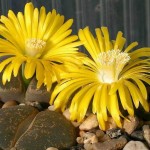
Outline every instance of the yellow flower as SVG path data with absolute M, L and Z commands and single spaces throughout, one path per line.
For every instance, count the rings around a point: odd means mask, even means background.
M 26 79 L 33 77 L 36 73 L 36 78 L 38 82 L 37 85 L 38 89 L 43 83 L 47 86 L 47 90 L 50 90 L 52 82 L 57 78 L 58 80 L 61 72 L 65 69 L 65 64 L 63 68 L 60 64 L 64 64 L 68 63 L 70 65 L 77 61 L 76 56 L 79 55 L 77 46 L 81 45 L 81 42 L 77 42 L 78 36 L 74 35 L 70 35 L 72 31 L 70 28 L 74 20 L 70 19 L 64 23 L 64 16 L 56 13 L 56 9 L 51 12 L 46 13 L 45 7 L 41 7 L 40 10 L 34 7 L 32 3 L 28 3 L 25 5 L 24 14 L 20 11 L 16 16 L 12 10 L 9 10 L 8 17 L 1 16 L 0 23 L 0 35 L 4 38 L 0 38 L 0 57 L 5 57 L 6 59 L 0 63 L 0 72 L 4 70 L 2 78 L 3 84 L 11 80 L 11 76 L 12 72 L 15 77 L 16 77 L 20 68 L 20 67 L 24 65 L 24 75 Z
M 114 120 L 119 127 L 122 127 L 121 121 L 121 117 L 125 117 L 121 114 L 120 107 L 120 103 L 125 111 L 126 110 L 132 117 L 134 114 L 134 105 L 137 109 L 140 103 L 146 111 L 149 111 L 149 108 L 147 100 L 147 91 L 145 86 L 143 82 L 150 84 L 150 74 L 149 76 L 150 68 L 150 63 L 149 59 L 150 53 L 150 48 L 142 48 L 135 50 L 131 50 L 139 43 L 134 42 L 124 49 L 124 45 L 126 40 L 122 35 L 122 32 L 118 32 L 117 36 L 115 41 L 110 41 L 108 29 L 105 27 L 95 29 L 96 35 L 95 39 L 88 27 L 85 28 L 79 30 L 79 37 L 82 42 L 84 42 L 84 45 L 91 57 L 92 58 L 84 58 L 84 65 L 79 69 L 75 69 L 70 73 L 65 76 L 66 80 L 64 80 L 59 84 L 56 87 L 51 97 L 50 104 L 54 103 L 55 108 L 62 108 L 62 112 L 68 105 L 71 115 L 70 119 L 79 121 L 79 122 L 83 120 L 88 109 L 91 104 L 92 108 L 92 112 L 97 115 L 97 117 L 101 129 L 105 130 L 105 124 L 108 119 L 108 115 L 111 115 Z

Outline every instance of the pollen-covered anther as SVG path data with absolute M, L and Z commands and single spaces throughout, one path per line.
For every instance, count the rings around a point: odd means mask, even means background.
M 128 53 L 124 52 L 122 52 L 118 49 L 119 50 L 108 50 L 110 51 L 100 53 L 98 57 L 98 62 L 102 65 L 109 65 L 115 62 L 118 63 L 122 63 L 120 64 L 125 63 L 123 64 L 127 63 L 130 59 L 130 55 L 129 57 Z
M 25 47 L 26 50 L 26 55 L 33 57 L 40 57 L 42 53 L 46 46 L 46 42 L 42 40 L 34 38 L 26 40 L 26 44 L 25 42 L 26 48 Z
M 119 80 L 119 75 L 123 68 L 130 59 L 130 57 L 127 52 L 122 52 L 119 50 L 108 50 L 110 51 L 100 53 L 98 57 L 98 60 L 97 60 L 100 66 L 98 77 L 100 81 L 100 82 L 107 83 L 111 83 L 116 81 Z

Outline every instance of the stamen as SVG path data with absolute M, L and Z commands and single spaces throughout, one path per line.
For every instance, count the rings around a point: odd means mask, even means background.
M 129 57 L 128 53 L 124 52 L 122 52 L 119 50 L 111 50 L 109 51 L 100 53 L 98 59 L 98 60 L 101 64 L 102 65 L 108 65 L 114 63 L 112 62 L 121 63 L 125 63 L 129 61 L 130 59 L 130 55 Z
M 45 49 L 46 43 L 45 41 L 38 39 L 33 39 L 35 38 L 26 40 L 26 44 L 25 42 L 26 48 L 26 55 L 33 57 L 37 57 L 36 58 L 40 57 L 44 49 Z
M 107 83 L 111 83 L 116 81 L 119 80 L 119 75 L 126 63 L 130 60 L 130 56 L 126 52 L 122 52 L 119 50 L 108 50 L 110 51 L 100 53 L 98 57 L 98 61 L 100 68 L 98 77 L 101 83 L 102 82 Z

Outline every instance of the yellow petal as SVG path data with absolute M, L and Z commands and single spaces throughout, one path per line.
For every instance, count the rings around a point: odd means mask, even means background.
M 99 126 L 101 130 L 105 130 L 106 129 L 105 122 L 104 120 L 101 112 L 99 112 L 97 113 L 97 117 L 99 124 Z
M 100 108 L 99 102 L 100 100 L 101 89 L 102 85 L 101 85 L 98 87 L 97 88 L 94 95 L 92 106 L 92 111 L 94 114 L 97 113 L 97 112 Z
M 110 113 L 115 121 L 118 127 L 122 128 L 122 126 L 120 118 L 120 114 L 118 102 L 117 94 L 115 93 L 109 96 L 109 98 L 108 103 L 109 101 L 108 105 L 109 103 L 109 109 Z
M 37 38 L 38 25 L 39 21 L 39 12 L 37 8 L 35 8 L 33 13 L 32 26 L 32 38 Z
M 80 90 L 76 94 L 73 98 L 71 104 L 70 109 L 69 109 L 71 114 L 70 118 L 71 120 L 75 120 L 78 119 L 76 120 L 81 121 L 82 118 L 81 117 L 83 117 L 85 113 L 85 111 L 87 108 L 87 106 L 83 106 L 85 107 L 83 111 L 84 111 L 82 116 L 80 117 L 80 115 L 78 111 L 79 108 L 81 104 L 80 104 L 83 99 L 83 97 L 87 92 L 90 88 L 90 86 L 86 86 L 84 87 Z M 77 111 L 77 115 L 75 116 L 72 114 L 76 113 Z M 75 117 L 77 118 L 74 118 Z
M 13 24 L 16 29 L 16 34 L 18 34 L 20 40 L 19 41 L 21 44 L 20 45 L 23 50 L 24 46 L 24 40 L 25 40 L 23 36 L 22 35 L 22 30 L 17 18 L 16 17 L 13 11 L 9 10 L 8 16 L 10 20 L 11 18 L 11 20 Z
M 77 112 L 78 110 L 78 118 L 77 118 L 80 123 L 84 118 L 86 114 L 88 108 L 94 94 L 98 86 L 98 84 L 94 83 L 90 85 L 86 85 L 91 87 L 88 89 L 90 90 L 87 90 L 84 94 L 82 98 L 80 98 L 80 101 L 79 106 Z M 105 113 L 104 111 L 103 113 Z
M 117 49 L 122 50 L 123 47 L 125 43 L 126 39 L 122 37 L 123 33 L 119 31 L 117 35 L 116 40 L 114 43 L 114 49 L 117 50 Z
M 129 114 L 134 114 L 134 109 L 133 108 L 132 101 L 130 101 L 130 98 L 129 100 L 125 92 L 126 90 L 125 91 L 125 86 L 123 85 L 124 83 L 124 81 L 121 85 L 120 83 L 120 86 L 118 90 L 120 99 L 121 101 L 121 103 L 124 109 L 128 111 Z
M 149 110 L 149 106 L 147 100 L 143 98 L 143 97 L 140 90 L 139 90 L 137 86 L 132 83 L 128 81 L 126 81 L 126 83 L 128 86 L 129 89 L 129 84 L 132 89 L 132 93 L 134 90 L 135 96 L 134 98 L 133 96 L 133 101 L 140 101 L 140 102 L 145 110 L 146 111 L 148 112 Z M 131 90 L 130 91 L 131 93 Z
M 50 25 L 48 29 L 47 27 L 47 30 L 44 35 L 43 38 L 44 41 L 47 41 L 53 33 L 57 31 L 60 26 L 59 24 L 59 20 L 61 23 L 61 18 L 59 14 L 57 16 L 56 14 L 56 18 L 55 16 L 53 23 L 52 21 L 51 26 Z
M 102 36 L 101 30 L 98 28 L 95 29 L 95 30 L 98 41 L 100 50 L 100 52 L 105 52 L 105 47 L 104 38 Z
M 36 74 L 37 84 L 37 88 L 40 88 L 41 86 L 44 82 L 44 70 L 45 72 L 43 65 L 41 64 L 42 63 L 37 61 L 36 64 Z
M 44 81 L 45 86 L 46 84 L 47 90 L 47 91 L 51 91 L 50 90 L 52 86 L 52 76 L 53 76 L 51 72 L 47 70 L 45 70 L 44 73 L 45 78 Z
M 13 69 L 13 64 L 11 62 L 5 69 L 3 73 L 2 78 L 3 85 L 7 84 L 6 83 L 6 81 L 10 81 Z
M 81 29 L 80 29 L 78 34 L 79 36 L 79 40 L 80 38 L 81 42 L 83 42 L 85 47 L 88 51 L 89 53 L 92 57 L 92 58 L 96 59 L 97 55 L 96 50 L 91 37 L 91 34 L 88 27 L 84 28 L 83 30 Z
M 142 94 L 144 99 L 147 99 L 147 91 L 145 86 L 142 81 L 141 81 L 137 78 L 136 77 L 132 77 L 132 80 L 134 80 L 138 86 L 140 91 L 141 91 Z
M 150 54 L 150 48 L 144 47 L 146 48 L 141 48 L 136 50 L 136 51 L 131 52 L 130 55 L 131 59 L 135 59 L 140 58 L 147 56 L 149 56 Z
M 59 37 L 60 36 L 70 28 L 73 22 L 73 19 L 70 19 L 64 23 L 58 30 L 50 39 L 51 40 L 53 40 Z
M 25 22 L 24 17 L 22 13 L 23 12 L 19 12 L 17 15 L 17 17 L 21 27 L 23 36 L 24 36 L 24 39 L 26 39 L 28 35 L 27 36 L 27 32 Z
M 26 79 L 28 79 L 32 77 L 34 75 L 36 67 L 36 60 L 27 60 L 26 65 L 25 63 L 24 74 Z
M 111 50 L 110 44 L 109 35 L 108 28 L 104 27 L 101 28 L 101 29 L 103 33 L 104 37 L 105 45 L 105 49 L 106 47 L 105 51 Z
M 125 81 L 125 84 L 128 88 L 133 100 L 133 102 L 136 108 L 140 107 L 139 106 L 139 98 L 137 94 L 135 93 L 135 89 L 132 83 L 128 81 Z M 134 91 L 134 92 L 133 93 L 133 91 Z
M 17 57 L 16 58 L 12 60 L 12 64 L 14 65 L 13 72 L 15 78 L 18 74 L 19 69 L 21 65 L 22 65 L 25 60 L 25 58 Z
M 109 95 L 111 95 L 115 93 L 116 93 L 116 92 L 118 89 L 120 85 L 121 79 L 119 83 L 119 81 L 117 82 L 112 83 L 110 88 Z
M 99 104 L 101 108 L 101 112 L 103 117 L 106 122 L 108 118 L 107 115 L 107 108 L 108 94 L 108 89 L 107 84 L 103 84 L 101 91 L 100 97 L 99 102 L 100 100 Z
M 55 42 L 53 43 L 58 43 L 62 41 L 64 40 L 62 39 L 64 39 L 71 34 L 72 30 L 70 29 L 66 31 L 62 34 L 61 34 L 58 36 L 57 37 L 53 36 L 51 37 L 51 41 Z M 49 42 L 50 44 L 52 43 L 50 42 Z
M 43 26 L 45 21 L 46 15 L 46 12 L 45 7 L 42 6 L 40 10 L 39 19 L 38 30 L 37 35 L 37 39 L 41 39 L 41 38 L 43 35 L 42 30 L 43 32 Z M 50 15 L 51 14 L 50 11 L 47 15 L 49 14 Z
M 32 30 L 32 23 L 33 13 L 34 7 L 32 3 L 27 3 L 25 6 L 24 13 L 25 23 L 28 36 L 28 38 L 31 38 Z
M 131 50 L 136 46 L 138 45 L 138 42 L 134 42 L 130 44 L 124 51 L 124 52 L 128 52 L 127 53 Z
M 0 63 L 0 73 L 4 68 L 4 67 L 10 63 L 14 58 L 15 57 L 12 57 L 8 58 L 4 60 Z

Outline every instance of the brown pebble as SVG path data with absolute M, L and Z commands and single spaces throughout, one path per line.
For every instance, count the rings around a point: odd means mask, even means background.
M 85 143 L 84 145 L 84 149 L 87 150 L 93 150 L 92 145 L 91 143 Z
M 82 138 L 83 136 L 86 132 L 82 130 L 81 131 L 80 129 L 79 134 Z
M 84 143 L 84 141 L 83 137 L 77 137 L 76 139 L 77 143 L 82 144 Z
M 120 150 L 124 147 L 127 142 L 127 139 L 125 137 L 121 137 L 117 139 L 113 139 L 109 141 L 106 141 L 102 143 L 100 142 L 92 144 L 92 150 Z
M 57 150 L 59 149 L 52 147 L 50 147 L 45 150 Z
M 14 147 L 9 150 L 16 150 L 16 148 Z
M 111 140 L 111 139 L 106 133 L 102 138 L 98 138 L 99 140 L 99 142 L 103 142 Z
M 10 100 L 6 102 L 5 102 L 2 107 L 3 108 L 7 108 L 18 105 L 18 103 L 14 100 Z
M 98 124 L 97 116 L 93 114 L 90 114 L 82 123 L 79 127 L 80 130 L 84 130 L 88 131 L 94 128 L 98 127 L 99 123 Z
M 97 130 L 96 132 L 96 136 L 99 138 L 101 138 L 106 134 L 101 130 Z
M 138 117 L 134 116 L 128 116 L 128 119 L 130 120 L 124 119 L 123 126 L 123 128 L 127 134 L 128 132 L 129 136 L 132 132 L 136 130 L 139 125 L 139 121 L 140 122 Z
M 117 126 L 113 118 L 112 117 L 108 117 L 108 119 L 106 123 L 106 130 L 108 130 L 112 129 L 117 128 Z

